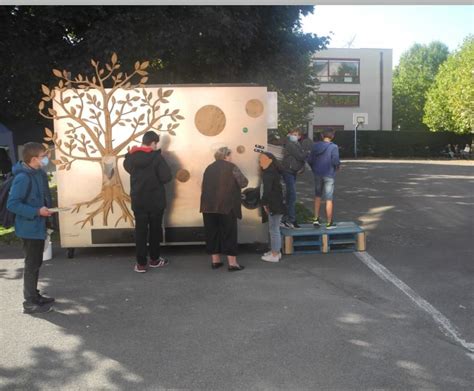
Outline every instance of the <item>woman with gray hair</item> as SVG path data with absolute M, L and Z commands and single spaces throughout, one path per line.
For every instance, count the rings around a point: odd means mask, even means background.
M 200 211 L 203 215 L 204 226 L 206 239 L 206 249 L 212 258 L 211 268 L 216 269 L 223 266 L 220 255 L 227 255 L 229 271 L 241 271 L 245 267 L 237 263 L 237 219 L 242 219 L 241 204 L 241 188 L 245 188 L 248 184 L 248 180 L 236 165 L 231 162 L 232 158 L 231 151 L 228 147 L 221 147 L 214 153 L 215 161 L 207 167 L 203 175 Z

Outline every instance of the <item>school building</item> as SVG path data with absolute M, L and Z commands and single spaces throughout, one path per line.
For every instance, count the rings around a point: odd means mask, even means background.
M 315 53 L 313 61 L 313 65 L 316 69 L 319 86 L 317 106 L 313 112 L 312 119 L 308 125 L 310 137 L 322 129 L 331 128 L 338 131 L 355 129 L 356 118 L 365 118 L 365 123 L 358 129 L 363 130 L 392 130 L 392 49 L 380 49 L 364 48 L 360 49 L 344 48 L 331 48 Z

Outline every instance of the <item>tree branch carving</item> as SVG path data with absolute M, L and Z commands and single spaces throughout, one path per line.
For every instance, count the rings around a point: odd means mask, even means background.
M 102 188 L 100 193 L 90 200 L 76 204 L 71 213 L 79 213 L 82 206 L 88 208 L 94 205 L 98 208 L 88 213 L 85 218 L 76 223 L 83 226 L 87 224 L 93 225 L 95 217 L 102 215 L 102 224 L 107 226 L 109 214 L 114 213 L 113 204 L 117 204 L 121 213 L 115 223 L 122 221 L 133 223 L 133 217 L 129 209 L 130 197 L 125 192 L 118 172 L 117 159 L 124 156 L 119 154 L 130 144 L 135 142 L 149 130 L 164 131 L 163 121 L 167 120 L 166 131 L 171 135 L 175 135 L 175 130 L 179 125 L 179 121 L 185 118 L 179 114 L 179 109 L 160 111 L 163 106 L 169 103 L 168 99 L 174 91 L 159 88 L 155 94 L 143 88 L 148 80 L 148 61 L 134 63 L 134 71 L 130 73 L 121 72 L 117 55 L 113 53 L 109 62 L 102 67 L 98 61 L 91 60 L 93 71 L 90 75 L 78 75 L 73 78 L 66 70 L 53 69 L 53 73 L 60 81 L 52 88 L 42 84 L 43 97 L 38 106 L 40 115 L 45 118 L 60 121 L 68 120 L 66 129 L 59 139 L 58 134 L 45 127 L 44 141 L 53 143 L 58 155 L 53 162 L 61 170 L 70 170 L 75 161 L 88 161 L 101 164 L 102 173 Z M 114 139 L 117 134 L 123 142 L 116 143 Z M 124 140 L 123 133 L 128 131 Z

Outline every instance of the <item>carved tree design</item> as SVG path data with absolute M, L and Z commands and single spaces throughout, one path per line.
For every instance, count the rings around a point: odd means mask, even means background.
M 52 88 L 42 85 L 43 98 L 38 107 L 40 115 L 48 119 L 57 120 L 69 120 L 65 134 L 66 141 L 59 139 L 58 134 L 45 127 L 44 141 L 53 142 L 60 159 L 52 161 L 61 170 L 69 170 L 76 161 L 88 161 L 100 164 L 102 171 L 102 189 L 92 200 L 76 204 L 71 213 L 78 213 L 83 206 L 87 208 L 95 204 L 99 204 L 96 209 L 87 213 L 87 217 L 77 222 L 82 228 L 88 223 L 93 226 L 94 218 L 102 214 L 103 225 L 107 227 L 109 213 L 113 212 L 114 202 L 120 207 L 121 215 L 116 222 L 115 227 L 122 219 L 133 226 L 133 216 L 129 210 L 130 197 L 124 190 L 119 174 L 117 161 L 125 155 L 125 148 L 152 129 L 158 132 L 164 131 L 162 121 L 168 119 L 166 130 L 170 135 L 175 135 L 174 131 L 184 117 L 178 114 L 179 110 L 161 109 L 162 105 L 169 103 L 167 99 L 174 91 L 170 89 L 166 90 L 159 88 L 156 93 L 148 92 L 143 88 L 148 79 L 146 70 L 149 65 L 148 61 L 135 63 L 134 71 L 129 74 L 120 71 L 117 55 L 113 53 L 110 64 L 105 64 L 105 69 L 99 66 L 99 62 L 90 60 L 95 74 L 91 77 L 78 75 L 73 79 L 67 71 L 54 69 L 53 73 L 59 80 L 58 85 Z M 125 140 L 117 144 L 113 138 L 128 131 Z M 139 82 L 131 82 L 139 77 Z M 118 97 L 125 94 L 125 98 Z

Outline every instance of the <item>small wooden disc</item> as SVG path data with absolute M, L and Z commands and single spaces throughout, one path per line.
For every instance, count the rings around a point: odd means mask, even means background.
M 264 110 L 264 106 L 262 102 L 260 100 L 256 99 L 252 99 L 247 102 L 246 107 L 246 111 L 249 116 L 253 118 L 257 118 L 257 117 L 261 116 Z
M 176 175 L 176 179 L 181 182 L 186 182 L 190 179 L 190 175 L 189 171 L 184 169 L 181 169 L 177 171 Z

